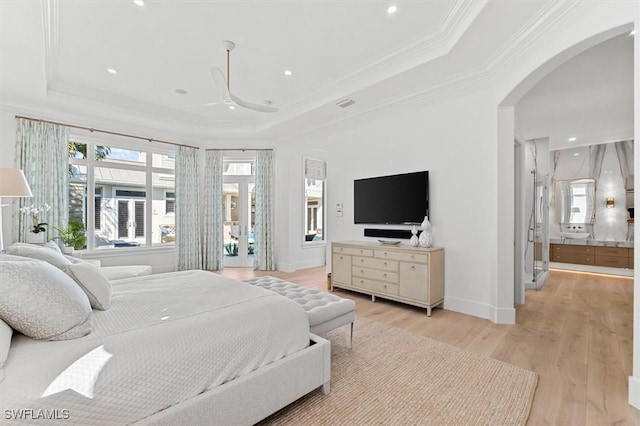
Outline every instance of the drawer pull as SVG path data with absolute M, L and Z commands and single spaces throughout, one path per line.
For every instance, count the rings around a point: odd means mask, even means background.
M 383 265 L 386 266 L 387 266 L 387 262 L 384 262 Z
M 412 265 L 411 268 L 413 270 L 415 270 L 415 265 Z
M 363 263 L 364 261 L 364 259 L 360 259 L 360 262 Z
M 360 251 L 360 254 L 364 253 L 363 252 L 362 248 Z
M 386 252 L 384 252 L 384 256 L 387 256 L 389 254 Z
M 411 255 L 411 259 L 415 259 L 415 255 Z
M 340 260 L 343 260 L 343 256 L 340 256 Z
M 364 282 L 361 278 L 360 283 L 361 284 L 365 283 Z
M 384 272 L 383 277 L 385 277 L 386 279 L 387 275 L 386 272 L 385 274 Z M 386 287 L 386 286 L 385 285 L 385 287 Z
M 364 273 L 364 270 L 362 269 L 359 271 L 362 273 Z

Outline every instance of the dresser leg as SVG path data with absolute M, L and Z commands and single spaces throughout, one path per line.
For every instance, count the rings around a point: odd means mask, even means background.
M 376 301 L 375 296 L 376 295 L 371 295 L 371 299 L 373 303 L 374 302 Z
M 428 307 L 427 308 L 427 316 L 429 317 L 431 316 L 431 312 L 432 308 L 430 306 Z

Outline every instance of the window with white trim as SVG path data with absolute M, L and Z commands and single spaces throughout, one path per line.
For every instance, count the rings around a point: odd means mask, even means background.
M 87 238 L 87 250 L 99 250 L 111 248 L 161 246 L 175 242 L 175 181 L 174 152 L 172 148 L 166 149 L 157 146 L 141 148 L 105 143 L 99 140 L 86 140 L 75 138 L 69 145 L 69 219 L 84 222 Z
M 311 244 L 325 241 L 325 224 L 326 182 L 326 162 L 310 158 L 304 158 L 304 201 L 303 244 Z

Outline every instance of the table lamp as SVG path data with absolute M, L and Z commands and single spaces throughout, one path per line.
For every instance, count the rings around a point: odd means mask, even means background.
M 22 197 L 31 197 L 33 196 L 28 183 L 22 170 L 14 168 L 0 168 L 0 251 L 4 250 L 2 228 L 2 207 L 8 206 L 1 203 L 3 197 L 11 198 Z

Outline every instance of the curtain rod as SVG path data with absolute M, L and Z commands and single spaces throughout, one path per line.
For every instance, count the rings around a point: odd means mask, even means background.
M 274 149 L 270 148 L 209 148 L 205 150 L 208 151 L 243 151 L 241 152 L 250 151 L 271 151 Z
M 64 123 L 53 121 L 22 116 L 17 116 L 16 114 L 15 118 L 25 119 L 26 120 L 45 123 L 60 125 L 67 127 L 86 130 L 90 132 L 96 132 L 131 138 L 143 140 L 150 142 L 155 142 L 177 146 L 187 147 L 192 148 L 200 148 L 200 147 L 179 143 L 161 140 L 153 138 L 144 137 L 117 132 L 87 127 L 83 126 Z

